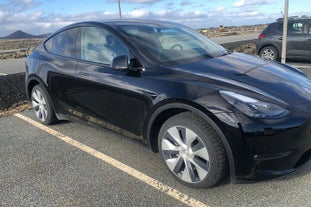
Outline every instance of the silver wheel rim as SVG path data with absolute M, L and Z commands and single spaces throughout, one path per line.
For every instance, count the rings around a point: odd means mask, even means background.
M 273 50 L 271 49 L 265 49 L 262 53 L 262 58 L 263 58 L 267 60 L 274 60 L 275 58 L 275 54 Z
M 180 126 L 175 126 L 170 128 L 165 132 L 161 142 L 162 155 L 164 159 L 166 164 L 172 173 L 176 175 L 180 179 L 186 182 L 191 183 L 196 183 L 201 181 L 205 179 L 209 172 L 210 165 L 209 164 L 210 162 L 208 150 L 198 135 L 188 128 Z
M 47 110 L 47 106 L 46 101 L 42 94 L 39 90 L 34 90 L 32 93 L 31 97 L 32 99 L 32 103 L 33 109 L 37 118 L 42 121 L 44 122 L 46 120 L 48 112 Z

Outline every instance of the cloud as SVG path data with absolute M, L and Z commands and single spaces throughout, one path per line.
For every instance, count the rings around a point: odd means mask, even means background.
M 241 0 L 234 2 L 235 7 L 228 12 L 229 8 L 222 6 L 211 8 L 204 6 L 197 7 L 199 4 L 186 0 L 182 0 L 177 3 L 169 2 L 165 2 L 162 0 L 121 0 L 121 3 L 128 2 L 126 3 L 134 2 L 141 5 L 135 8 L 121 11 L 124 19 L 129 18 L 133 18 L 157 20 L 172 21 L 183 24 L 193 28 L 198 28 L 217 27 L 220 25 L 224 25 L 228 26 L 233 25 L 237 26 L 250 24 L 265 23 L 273 21 L 280 16 L 279 10 L 274 13 L 261 13 L 257 8 L 252 6 L 261 3 L 270 3 L 276 0 L 249 0 L 247 1 Z M 38 0 L 0 0 L 0 37 L 7 35 L 17 30 L 21 30 L 35 35 L 54 32 L 62 27 L 75 22 L 86 21 L 99 21 L 111 19 L 118 19 L 119 15 L 117 10 L 105 10 L 85 12 L 75 13 L 74 14 L 57 12 L 46 12 L 34 8 L 41 2 Z M 146 1 L 150 4 L 159 2 L 163 1 L 164 6 L 154 11 L 149 5 L 145 5 Z M 186 7 L 179 6 L 182 2 L 191 4 L 191 10 Z M 13 6 L 8 3 L 21 4 L 18 8 Z M 117 1 L 113 0 L 114 4 Z
M 240 0 L 234 3 L 233 4 L 232 6 L 235 7 L 242 7 L 246 5 L 246 4 L 245 0 Z
M 156 16 L 165 17 L 167 15 L 167 11 L 165 10 L 161 10 L 155 13 Z
M 268 4 L 272 4 L 278 1 L 279 0 L 246 0 L 248 1 L 244 0 L 239 0 L 235 2 L 231 5 L 234 7 L 239 7 L 237 8 L 241 7 L 250 6 L 259 5 Z
M 217 8 L 213 11 L 217 12 L 221 12 L 225 10 L 225 8 L 221 6 Z
M 20 1 L 26 4 L 32 3 L 34 1 L 32 0 L 22 0 Z
M 238 10 L 230 12 L 223 8 L 217 8 L 202 10 L 199 9 L 187 12 L 181 9 L 163 9 L 155 12 L 145 9 L 135 9 L 122 13 L 122 18 L 136 18 L 156 20 L 172 21 L 186 25 L 193 28 L 199 28 L 216 27 L 220 25 L 245 25 L 250 23 L 253 24 L 272 21 L 266 18 L 269 17 L 276 19 L 279 15 L 279 11 L 275 14 L 264 15 L 255 9 L 248 9 L 242 12 Z M 62 27 L 75 22 L 86 21 L 99 21 L 119 18 L 118 12 L 105 11 L 87 12 L 75 14 L 45 13 L 41 11 L 36 11 L 24 13 L 19 13 L 0 10 L 0 36 L 5 36 L 17 30 L 21 30 L 35 35 L 54 32 Z
M 7 11 L 24 12 L 28 10 L 30 10 L 37 7 L 40 4 L 38 0 L 1 0 L 0 7 L 0 9 L 7 10 Z
M 190 1 L 186 0 L 182 1 L 180 5 L 182 6 L 186 6 L 190 5 Z
M 120 0 L 122 4 L 123 3 L 129 3 L 144 4 L 151 4 L 162 1 L 164 0 Z M 108 0 L 105 2 L 114 3 L 117 1 L 115 0 Z
M 149 15 L 149 11 L 144 9 L 138 9 L 125 13 L 123 13 L 123 16 L 127 17 L 128 16 L 130 18 L 141 18 Z

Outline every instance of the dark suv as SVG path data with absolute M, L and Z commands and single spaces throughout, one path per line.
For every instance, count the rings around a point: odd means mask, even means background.
M 166 167 L 181 182 L 191 187 L 201 188 L 213 186 L 227 174 L 234 180 L 258 180 L 285 174 L 293 171 L 307 162 L 311 157 L 311 80 L 300 71 L 290 66 L 239 53 L 229 53 L 223 48 L 190 28 L 175 23 L 145 20 L 116 20 L 103 22 L 85 22 L 73 24 L 61 29 L 40 44 L 26 59 L 26 88 L 36 116 L 42 124 L 52 124 L 60 120 L 82 121 L 104 127 L 145 143 L 155 152 L 159 152 Z
M 310 29 L 311 17 L 301 16 L 303 17 L 288 17 L 288 25 L 287 48 L 287 58 L 311 58 L 311 33 Z M 279 18 L 276 22 L 272 23 L 259 35 L 256 47 L 257 53 L 261 58 L 272 60 L 278 60 L 281 55 L 283 28 L 283 18 Z

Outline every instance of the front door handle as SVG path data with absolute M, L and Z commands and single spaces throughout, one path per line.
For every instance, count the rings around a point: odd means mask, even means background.
M 283 40 L 283 37 L 280 37 L 277 39 L 282 40 Z

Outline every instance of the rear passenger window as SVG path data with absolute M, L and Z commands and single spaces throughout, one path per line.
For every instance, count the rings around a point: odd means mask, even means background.
M 57 34 L 51 38 L 45 43 L 45 47 L 49 52 L 66 57 L 75 58 L 76 41 L 77 29 L 70 29 L 68 30 L 67 30 Z
M 296 22 L 290 25 L 289 26 L 289 33 L 299 34 L 303 34 L 303 23 L 299 22 Z
M 302 22 L 288 22 L 288 34 L 304 34 L 304 23 Z M 283 32 L 283 23 L 280 23 L 278 27 L 278 30 L 281 32 Z

